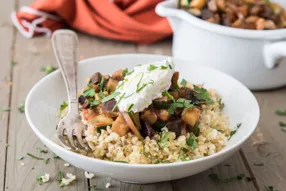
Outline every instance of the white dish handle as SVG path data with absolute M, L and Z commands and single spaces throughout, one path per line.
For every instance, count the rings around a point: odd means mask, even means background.
M 279 41 L 281 42 L 277 42 L 266 44 L 264 48 L 264 58 L 266 67 L 270 69 L 274 68 L 277 63 L 282 57 L 286 57 L 286 41 Z

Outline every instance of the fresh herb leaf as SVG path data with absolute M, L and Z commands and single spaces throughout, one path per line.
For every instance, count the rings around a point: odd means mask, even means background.
M 7 107 L 0 107 L 0 111 L 4 112 L 8 112 L 12 110 L 11 109 Z
M 268 186 L 264 185 L 265 190 L 268 191 L 269 191 L 279 191 L 275 189 L 275 190 L 274 189 L 274 187 L 272 186 Z
M 18 107 L 18 109 L 20 113 L 24 113 L 25 111 L 25 104 L 24 103 L 20 103 Z
M 60 105 L 60 111 L 62 111 L 69 106 L 68 105 L 65 101 Z
M 132 70 L 127 73 L 126 74 L 125 76 L 131 75 L 134 71 L 135 70 Z
M 35 149 L 39 150 L 40 153 L 46 153 L 44 154 L 48 153 L 48 150 L 46 150 L 42 149 L 38 147 Z
M 53 154 L 53 158 L 56 159 L 60 159 L 59 155 L 58 157 L 54 152 Z
M 119 95 L 121 94 L 118 92 L 114 92 L 109 95 L 105 97 L 101 100 L 102 103 L 106 102 L 112 99 L 113 99 Z
M 142 79 L 144 74 L 142 73 L 140 74 L 142 74 L 136 86 L 136 93 L 138 93 L 139 92 L 149 84 L 153 84 L 155 82 L 153 80 L 149 80 L 151 81 L 147 83 L 143 83 L 141 87 L 140 86 Z
M 130 104 L 127 110 L 129 113 L 131 111 L 133 106 L 134 106 L 134 104 Z
M 42 160 L 47 164 L 49 162 L 50 158 L 45 159 L 43 158 L 38 157 L 30 153 L 27 153 L 27 155 L 37 160 Z
M 113 112 L 121 101 L 125 95 L 127 93 L 123 93 L 121 97 L 120 95 L 120 97 L 114 106 L 112 110 L 112 112 Z
M 94 123 L 100 122 L 97 120 L 92 120 L 89 122 Z
M 217 100 L 219 104 L 219 108 L 222 110 L 224 107 L 225 106 L 224 103 L 223 103 L 221 98 L 218 98 Z
M 246 177 L 246 180 L 249 182 L 255 180 L 255 178 L 253 177 Z
M 128 72 L 128 68 L 125 68 L 122 73 L 123 76 L 125 77 Z
M 59 171 L 56 179 L 57 181 L 61 182 L 64 177 L 64 173 L 61 171 Z
M 108 125 L 106 126 L 97 127 L 97 129 L 96 127 L 97 133 L 101 133 L 101 130 L 106 130 L 107 128 L 107 126 L 110 126 Z
M 48 66 L 42 66 L 40 69 L 41 71 L 47 73 L 45 74 L 49 74 L 56 70 L 57 68 L 54 67 L 50 65 L 46 65 Z
M 96 191 L 96 185 L 92 185 L 92 186 L 87 187 L 94 191 Z
M 166 132 L 164 133 L 163 134 L 163 135 L 160 141 L 160 142 L 164 148 L 165 147 L 167 146 L 167 142 L 169 138 L 170 134 L 170 132 Z
M 129 163 L 127 161 L 115 160 L 112 162 L 125 163 Z
M 101 77 L 101 80 L 99 84 L 100 92 L 104 91 L 103 90 L 104 83 L 105 79 L 104 77 Z
M 41 176 L 37 176 L 36 179 L 38 181 L 39 185 L 42 185 L 43 183 L 42 177 Z
M 99 105 L 101 102 L 98 100 L 89 100 L 90 108 L 94 106 Z
M 241 126 L 243 124 L 240 123 L 238 124 L 237 124 L 235 128 L 233 128 L 235 129 L 230 132 L 230 137 L 227 139 L 230 140 L 231 138 L 237 131 Z
M 161 65 L 161 69 L 164 70 L 165 70 L 169 67 Z
M 167 91 L 166 91 L 161 94 L 164 96 L 166 96 L 174 102 L 176 102 L 175 98 Z
M 279 122 L 279 126 L 282 127 L 286 127 L 286 123 L 284 122 Z
M 9 144 L 6 143 L 5 146 L 7 149 L 9 146 Z
M 50 160 L 50 158 L 48 158 L 44 160 L 45 164 L 49 164 L 48 163 Z
M 286 110 L 282 111 L 280 110 L 276 110 L 276 115 L 281 116 L 286 116 Z
M 196 123 L 193 128 L 193 132 L 196 137 L 199 136 L 200 128 L 199 130 L 199 125 L 200 124 Z
M 89 88 L 89 89 L 84 90 L 82 94 L 86 97 L 94 97 L 95 95 L 95 90 L 93 88 Z
M 166 61 L 166 63 L 170 69 L 173 69 L 171 65 L 170 65 L 168 61 Z
M 214 174 L 210 174 L 208 175 L 209 177 L 210 178 L 217 182 L 223 183 L 227 183 L 235 180 L 240 180 L 245 176 L 244 174 L 240 174 L 236 176 L 228 178 L 223 179 L 219 178 L 219 177 L 218 175 L 213 173 Z
M 197 143 L 196 138 L 194 135 L 191 135 L 187 141 L 187 143 L 186 141 L 187 145 L 189 145 L 192 149 L 193 150 L 197 147 Z
M 20 161 L 24 159 L 23 155 L 22 157 L 20 157 L 19 156 L 18 161 Z
M 260 162 L 261 163 L 254 162 L 252 163 L 256 166 L 264 166 L 264 163 Z
M 183 78 L 181 82 L 181 85 L 185 88 L 187 84 L 187 81 Z
M 199 100 L 200 100 L 201 103 L 213 104 L 214 102 L 211 98 L 208 91 L 206 89 L 198 87 L 199 86 L 193 85 L 194 87 L 195 93 L 194 91 L 194 96 Z
M 16 61 L 12 61 L 11 64 L 13 66 L 14 66 L 18 63 Z
M 150 64 L 148 68 L 147 68 L 149 72 L 150 70 L 150 72 L 157 69 L 158 67 L 154 65 Z

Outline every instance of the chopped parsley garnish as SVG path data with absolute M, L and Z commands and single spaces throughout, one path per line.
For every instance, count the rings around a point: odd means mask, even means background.
M 43 158 L 38 157 L 30 153 L 27 153 L 27 155 L 37 160 L 42 160 L 47 164 L 49 162 L 50 158 L 45 159 Z
M 56 70 L 57 68 L 54 67 L 50 65 L 46 65 L 48 66 L 42 66 L 40 69 L 41 71 L 47 73 L 45 74 L 49 74 Z
M 282 111 L 280 110 L 276 110 L 276 115 L 281 116 L 286 116 L 286 110 Z
M 68 105 L 64 100 L 63 104 L 60 105 L 60 111 L 62 111 L 69 106 Z
M 264 166 L 264 163 L 260 162 L 261 163 L 254 162 L 252 163 L 256 166 Z
M 275 190 L 274 189 L 274 187 L 272 186 L 268 186 L 264 185 L 265 190 L 268 191 L 269 191 L 279 191 L 275 189 Z
M 125 68 L 122 73 L 123 76 L 125 77 L 128 72 L 128 68 Z
M 199 128 L 199 124 L 197 124 L 199 123 L 195 124 L 193 128 L 193 132 L 195 136 L 199 136 L 200 129 Z
M 194 91 L 195 89 L 194 96 L 202 103 L 213 104 L 214 102 L 211 98 L 208 91 L 206 89 L 198 87 L 199 86 L 194 85 Z
M 9 146 L 9 144 L 6 143 L 5 146 L 7 149 Z
M 222 110 L 224 107 L 225 106 L 224 103 L 223 103 L 221 98 L 218 98 L 217 100 L 219 104 L 219 108 Z
M 129 113 L 131 111 L 134 105 L 135 104 L 130 104 L 127 110 Z
M 162 137 L 160 143 L 164 146 L 162 147 L 166 147 L 167 146 L 167 142 L 169 138 L 170 134 L 170 132 L 165 132 Z
M 181 84 L 183 87 L 186 87 L 187 83 L 188 82 L 184 79 L 182 79 Z
M 60 159 L 59 155 L 58 157 L 54 152 L 53 154 L 53 158 L 56 159 Z
M 237 131 L 241 126 L 243 124 L 240 123 L 236 125 L 235 129 L 230 132 L 230 137 L 227 139 L 230 140 L 231 138 Z
M 61 171 L 59 171 L 59 172 L 56 179 L 57 181 L 61 182 L 64 177 L 64 173 Z
M 18 161 L 20 161 L 24 159 L 23 155 L 22 157 L 20 157 L 19 156 Z
M 154 65 L 150 64 L 150 65 L 147 69 L 149 70 L 147 71 L 151 71 L 150 72 L 157 69 L 158 67 Z
M 100 104 L 101 102 L 98 100 L 89 100 L 90 107 L 92 107 Z
M 96 185 L 92 185 L 92 186 L 87 187 L 93 191 L 96 191 Z
M 284 122 L 279 122 L 279 126 L 282 127 L 286 127 L 286 123 Z
M 186 142 L 188 146 L 189 145 L 193 150 L 197 147 L 197 144 L 196 137 L 193 135 L 192 134 Z
M 161 69 L 164 70 L 165 70 L 169 67 L 161 65 Z
M 246 180 L 249 182 L 255 180 L 255 178 L 253 177 L 246 177 Z
M 173 69 L 171 65 L 170 65 L 168 61 L 166 61 L 167 64 L 170 69 Z
M 129 163 L 127 161 L 115 160 L 112 162 L 125 163 Z
M 239 175 L 228 178 L 222 179 L 223 178 L 219 178 L 218 174 L 213 174 L 215 173 L 207 175 L 210 177 L 208 178 L 210 178 L 217 182 L 222 183 L 226 183 L 236 180 L 240 180 L 244 178 L 246 176 L 243 174 L 239 174 Z
M 121 101 L 124 97 L 126 93 L 123 93 L 120 97 L 119 99 L 114 106 L 112 110 L 112 112 L 113 112 Z
M 7 107 L 0 107 L 0 111 L 4 112 L 8 112 L 12 110 L 11 109 Z
M 135 71 L 133 70 L 132 70 L 128 72 L 124 75 L 126 76 L 130 75 Z
M 40 153 L 46 153 L 44 154 L 48 153 L 48 150 L 46 149 L 42 149 L 38 147 L 35 149 L 39 150 Z
M 95 90 L 93 88 L 89 88 L 89 89 L 84 90 L 82 94 L 86 97 L 94 97 L 95 95 Z
M 12 61 L 11 64 L 13 66 L 14 66 L 18 63 L 16 61 Z
M 38 181 L 39 185 L 42 185 L 43 183 L 42 177 L 41 176 L 37 176 L 36 179 Z
M 176 101 L 174 97 L 167 91 L 166 91 L 161 94 L 164 96 L 166 96 L 174 102 Z
M 106 130 L 108 125 L 107 126 L 103 126 L 99 127 L 96 128 L 97 132 L 97 133 L 101 133 L 101 130 Z
M 24 103 L 20 103 L 18 107 L 18 109 L 20 113 L 24 113 L 25 111 L 25 104 Z
M 187 111 L 190 108 L 195 106 L 190 102 L 190 101 L 183 98 L 179 98 L 175 103 L 172 103 L 172 104 L 168 110 L 168 113 L 169 111 L 170 115 L 173 115 L 176 111 L 177 108 L 184 108 L 183 112 L 182 113 L 183 116 Z
M 121 93 L 118 92 L 114 92 L 109 95 L 103 98 L 101 101 L 103 103 L 115 98 L 116 97 Z
M 101 77 L 101 80 L 99 84 L 100 92 L 104 91 L 103 90 L 104 83 L 105 79 L 104 77 Z
M 153 84 L 155 82 L 153 80 L 149 80 L 151 81 L 147 83 L 144 83 L 140 86 L 142 79 L 144 74 L 142 73 L 140 74 L 142 74 L 139 81 L 136 86 L 136 93 L 138 93 L 139 92 L 149 84 Z

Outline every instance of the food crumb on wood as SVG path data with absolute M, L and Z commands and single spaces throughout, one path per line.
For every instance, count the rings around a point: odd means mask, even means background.
M 60 185 L 60 187 L 63 187 L 68 185 L 74 181 L 75 179 L 76 181 L 76 176 L 70 173 L 68 173 L 66 174 L 67 178 L 62 178 Z
M 23 166 L 26 164 L 23 162 L 21 162 L 20 165 Z
M 109 182 L 106 184 L 106 188 L 109 188 L 111 185 Z
M 69 163 L 65 163 L 64 165 L 65 167 L 69 167 L 71 165 Z
M 92 179 L 95 175 L 92 173 L 88 173 L 90 172 L 85 171 L 85 177 L 88 179 Z

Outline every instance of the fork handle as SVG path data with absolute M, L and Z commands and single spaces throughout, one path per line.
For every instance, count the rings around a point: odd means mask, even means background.
M 78 38 L 76 33 L 70 30 L 58 30 L 53 33 L 52 40 L 53 47 L 55 56 L 56 56 L 57 62 L 60 68 L 67 90 L 69 106 L 69 112 L 73 111 L 74 112 L 78 113 L 78 109 L 77 86 L 77 69 L 76 50 L 78 42 Z

